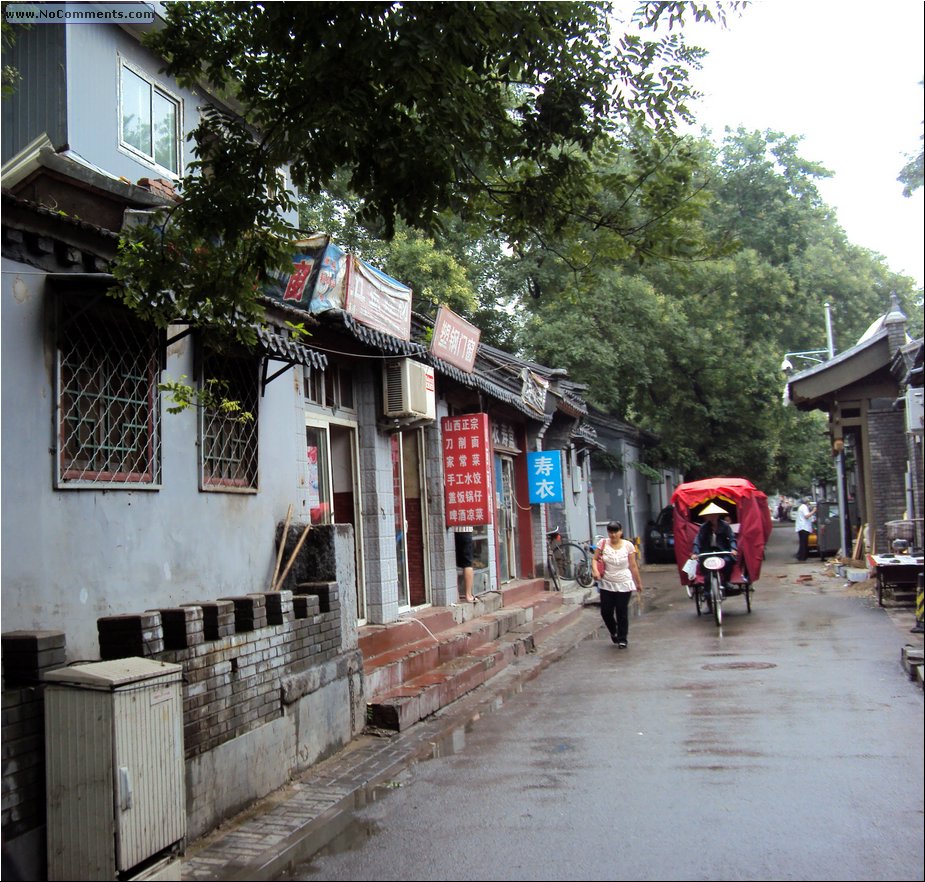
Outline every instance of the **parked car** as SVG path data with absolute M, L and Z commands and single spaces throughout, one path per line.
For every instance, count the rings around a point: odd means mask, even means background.
M 644 541 L 644 558 L 647 563 L 675 563 L 674 546 L 673 507 L 669 505 L 662 509 L 656 519 L 647 523 Z

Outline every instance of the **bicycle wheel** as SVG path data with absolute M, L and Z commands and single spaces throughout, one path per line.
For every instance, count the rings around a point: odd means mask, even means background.
M 721 583 L 718 575 L 715 571 L 711 573 L 710 580 L 711 603 L 714 620 L 718 628 L 722 623 L 722 602 Z
M 592 587 L 594 583 L 594 578 L 591 565 L 591 559 L 586 550 L 580 546 L 576 546 L 577 552 L 581 552 L 577 562 L 576 571 L 576 580 L 581 587 L 588 588 Z

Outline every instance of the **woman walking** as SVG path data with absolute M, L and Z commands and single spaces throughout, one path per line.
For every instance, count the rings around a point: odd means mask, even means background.
M 614 521 L 607 526 L 608 538 L 602 541 L 594 551 L 594 570 L 600 573 L 601 616 L 614 644 L 624 649 L 628 646 L 629 602 L 633 591 L 642 592 L 643 588 L 637 561 L 636 549 L 633 543 L 623 538 L 623 527 L 621 523 Z

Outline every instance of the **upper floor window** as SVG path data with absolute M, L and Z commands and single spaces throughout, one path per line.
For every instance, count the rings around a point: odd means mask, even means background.
M 57 454 L 56 487 L 98 487 L 103 490 L 119 484 L 125 488 L 160 484 L 160 404 L 156 385 L 159 369 L 157 332 L 134 319 L 126 311 L 106 301 L 91 305 L 64 298 L 59 301 L 56 340 L 57 368 Z
M 180 114 L 180 101 L 161 88 L 139 71 L 122 62 L 120 69 L 121 102 L 120 141 L 121 145 L 146 160 L 175 174 L 179 174 Z
M 353 373 L 351 367 L 330 362 L 324 371 L 312 368 L 305 368 L 305 395 L 307 402 L 322 408 L 355 411 L 354 382 Z

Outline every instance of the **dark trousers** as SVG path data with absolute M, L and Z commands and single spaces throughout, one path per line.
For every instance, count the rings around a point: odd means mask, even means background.
M 618 642 L 626 642 L 628 637 L 629 615 L 628 609 L 632 591 L 613 591 L 601 589 L 600 593 L 601 605 L 601 616 L 611 636 L 616 638 Z
M 798 551 L 796 556 L 798 560 L 803 561 L 807 560 L 808 556 L 808 541 L 810 532 L 805 530 L 798 531 Z

